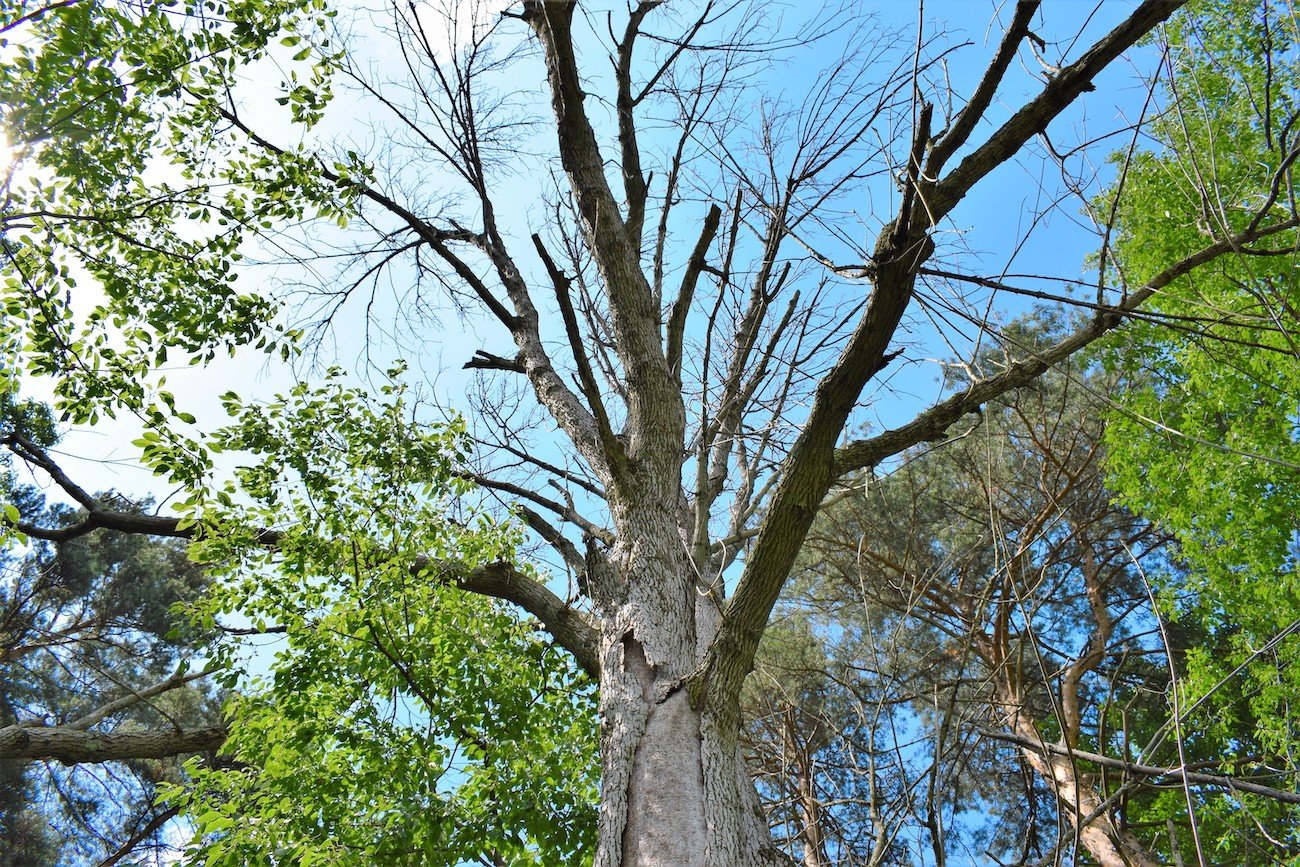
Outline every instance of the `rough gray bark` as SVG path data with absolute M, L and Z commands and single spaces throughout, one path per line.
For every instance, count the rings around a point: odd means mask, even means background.
M 606 181 L 605 163 L 589 120 L 571 30 L 575 8 L 572 3 L 528 2 L 523 15 L 542 43 L 563 162 L 587 245 L 607 295 L 614 346 L 625 377 L 626 451 L 602 456 L 607 497 L 616 538 L 607 566 L 591 585 L 602 634 L 601 687 L 603 783 L 598 867 L 779 862 L 765 829 L 752 811 L 753 789 L 745 779 L 737 748 L 740 690 L 772 607 L 827 490 L 853 463 L 837 460 L 836 445 L 864 386 L 887 362 L 886 353 L 912 297 L 919 270 L 935 249 L 930 237 L 935 221 L 954 206 L 971 186 L 1010 156 L 1090 86 L 1090 78 L 1180 5 L 1165 0 L 1144 3 L 1128 20 L 1062 73 L 947 178 L 937 178 L 944 157 L 963 145 L 1011 58 L 1004 45 L 968 114 L 960 117 L 922 172 L 930 142 L 931 106 L 923 106 L 915 129 L 900 211 L 879 235 L 868 275 L 872 298 L 838 360 L 820 381 L 807 422 L 779 471 L 773 496 L 737 588 L 715 629 L 700 633 L 694 596 L 710 592 L 691 575 L 683 551 L 699 550 L 700 525 L 681 523 L 681 456 L 688 452 L 679 376 L 680 330 L 671 316 L 667 351 L 660 334 L 660 312 L 640 263 L 644 194 L 627 81 L 620 81 L 619 120 L 628 211 L 624 212 Z M 623 74 L 638 24 L 655 3 L 637 6 L 620 47 Z M 1031 8 L 1017 15 L 1006 38 L 1011 45 L 1022 40 Z

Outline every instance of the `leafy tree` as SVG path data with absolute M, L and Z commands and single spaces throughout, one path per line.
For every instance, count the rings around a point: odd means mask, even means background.
M 8 307 L 33 325 L 7 336 L 27 372 L 56 377 L 56 411 L 80 423 L 127 410 L 141 417 L 143 459 L 182 492 L 180 518 L 132 515 L 87 494 L 41 449 L 25 455 L 87 510 L 80 527 L 196 538 L 197 556 L 226 574 L 199 624 L 238 612 L 290 642 L 267 684 L 235 703 L 230 751 L 247 779 L 204 773 L 189 802 L 208 858 L 450 860 L 464 829 L 482 823 L 479 860 L 563 860 L 579 848 L 597 864 L 784 864 L 757 806 L 741 743 L 743 683 L 818 511 L 834 490 L 915 447 L 961 434 L 961 419 L 1023 386 L 1138 315 L 1173 282 L 1244 247 L 1286 257 L 1298 219 L 1268 202 L 1225 232 L 1168 254 L 1121 289 L 1100 281 L 1095 316 L 1023 356 L 996 322 L 990 289 L 1045 295 L 1054 282 L 1009 280 L 951 255 L 976 217 L 962 202 L 997 184 L 1009 162 L 1090 153 L 1103 138 L 1065 145 L 1074 112 L 1104 100 L 1120 58 L 1177 12 L 1176 0 L 1145 0 L 1072 25 L 1031 1 L 1010 8 L 983 70 L 955 92 L 943 70 L 961 48 L 928 30 L 901 39 L 872 22 L 814 20 L 797 32 L 759 6 L 642 4 L 602 17 L 567 2 L 525 2 L 497 18 L 460 5 L 387 7 L 335 28 L 318 3 L 246 2 L 159 9 L 91 2 L 12 13 L 2 27 L 25 35 L 0 99 L 34 170 L 5 204 Z M 291 391 L 267 412 L 231 397 L 232 427 L 196 432 L 157 368 L 248 343 L 290 348 L 294 329 L 274 326 L 264 297 L 236 282 L 236 259 L 255 235 L 319 267 L 303 279 L 341 326 L 365 316 L 357 298 L 400 286 L 399 331 L 423 346 L 440 330 L 422 314 L 436 288 L 470 317 L 483 346 L 465 365 L 482 376 L 471 452 L 446 422 L 412 417 L 394 390 L 372 403 L 338 383 Z M 546 657 L 533 631 L 498 617 L 502 602 L 521 607 L 598 685 L 601 791 L 595 839 L 537 824 L 508 828 L 526 800 L 553 789 L 580 827 L 584 771 L 576 759 L 545 786 L 527 778 L 519 742 L 567 743 L 587 683 L 572 670 L 540 674 L 522 662 Z M 925 316 L 970 365 L 916 415 L 853 436 L 901 363 L 924 359 Z M 519 559 L 519 539 L 471 501 L 498 495 L 573 585 L 566 596 Z M 328 84 L 367 104 L 378 153 L 326 131 Z M 280 124 L 248 106 L 238 78 L 254 63 L 284 65 Z M 429 761 L 389 801 L 379 787 L 384 742 Z M 1058 756 L 1017 747 L 1054 793 L 1086 811 Z M 291 800 L 314 792 L 292 762 L 358 772 L 298 813 Z M 474 765 L 452 794 L 432 783 L 448 743 L 473 751 Z M 831 63 L 818 78 L 780 80 L 769 61 L 810 50 Z M 1070 156 L 1060 163 L 1060 197 L 1092 202 L 1098 183 Z M 65 295 L 77 263 L 105 292 L 84 316 Z M 1090 808 L 1078 831 L 1088 847 L 1129 845 Z M 488 649 L 447 656 L 436 650 L 474 623 Z M 31 94 L 72 109 L 32 125 L 19 108 Z M 1007 683 L 1001 706 L 1044 703 L 1032 684 Z M 88 127 L 74 121 L 108 92 L 123 106 Z M 1094 609 L 1086 595 L 1044 603 L 1057 619 Z M 1124 577 L 1099 503 L 1107 576 Z M 1005 346 L 1008 364 L 977 365 L 987 341 Z M 533 415 L 547 418 L 564 446 L 544 448 Z M 226 486 L 213 467 L 226 457 L 246 465 Z M 541 206 L 512 215 L 506 205 L 537 193 Z M 330 668 L 370 677 L 331 688 Z M 384 724 L 409 706 L 413 725 L 398 732 Z M 546 81 L 547 102 L 519 89 L 523 81 Z M 1084 722 L 1061 712 L 1067 747 Z M 73 61 L 72 44 L 97 46 L 92 62 Z M 262 820 L 284 836 L 253 839 Z M 33 539 L 64 531 L 21 525 Z M 891 502 L 876 522 L 902 521 Z
M 184 670 L 196 654 L 192 635 L 183 641 L 184 621 L 171 607 L 192 600 L 208 584 L 203 571 L 187 560 L 183 546 L 134 536 L 98 532 L 57 545 L 41 544 L 28 556 L 8 558 L 4 565 L 5 582 L 0 604 L 3 630 L 0 739 L 17 746 L 27 725 L 38 722 L 87 732 L 165 729 L 175 725 L 217 725 L 221 721 L 217 698 L 197 683 L 204 673 Z M 125 854 L 141 845 L 155 842 L 163 825 L 175 813 L 154 805 L 156 785 L 181 779 L 180 762 L 170 758 L 139 758 L 103 766 L 3 761 L 13 800 L 1 821 L 10 833 L 8 855 L 16 865 L 59 864 Z M 67 507 L 50 507 L 44 521 L 50 527 L 70 522 Z M 42 841 L 45 854 L 37 855 L 32 845 Z
M 1300 392 L 1297 316 L 1300 286 L 1294 254 L 1296 235 L 1291 231 L 1266 248 L 1242 244 L 1230 257 L 1175 282 L 1153 300 L 1150 310 L 1177 327 L 1137 322 L 1124 342 L 1111 348 L 1111 362 L 1129 381 L 1111 414 L 1112 483 L 1127 503 L 1177 535 L 1191 580 L 1166 589 L 1170 615 L 1201 638 L 1188 655 L 1187 674 L 1171 710 L 1200 738 L 1235 747 L 1240 759 L 1252 755 L 1284 775 L 1295 736 L 1296 672 L 1286 661 L 1295 651 L 1300 612 L 1296 583 L 1300 504 L 1300 440 L 1294 395 Z M 1153 145 L 1126 162 L 1113 252 L 1115 268 L 1128 280 L 1139 280 L 1159 267 L 1160 258 L 1234 233 L 1272 214 L 1296 214 L 1294 165 L 1299 152 L 1295 95 L 1300 79 L 1300 33 L 1293 8 L 1236 2 L 1203 2 L 1165 33 L 1169 74 L 1158 94 L 1159 119 L 1149 129 Z M 1277 808 L 1243 797 L 1206 806 L 1207 815 L 1269 816 Z M 1182 848 L 1218 860 L 1205 840 L 1188 836 Z M 1273 837 L 1294 847 L 1293 832 Z M 1163 813 L 1186 808 L 1165 803 Z
M 1152 313 L 1177 320 L 1178 328 L 1136 322 L 1116 359 L 1132 379 L 1111 425 L 1116 483 L 1126 497 L 1178 532 L 1186 557 L 1196 565 L 1220 611 L 1236 619 L 1271 608 L 1277 622 L 1259 622 L 1257 638 L 1277 633 L 1294 607 L 1295 541 L 1300 502 L 1295 470 L 1300 453 L 1295 410 L 1284 397 L 1300 390 L 1300 360 L 1296 347 L 1296 300 L 1300 286 L 1292 256 L 1249 246 L 1169 286 L 1152 300 Z M 1300 118 L 1293 98 L 1300 80 L 1296 19 L 1290 10 L 1238 2 L 1203 3 L 1168 31 L 1171 78 L 1163 85 L 1160 120 L 1150 130 L 1159 148 L 1135 154 L 1126 168 L 1115 254 L 1126 278 L 1139 281 L 1159 267 L 1159 260 L 1197 247 L 1206 238 L 1227 237 L 1272 213 L 1292 215 L 1296 208 L 1292 166 L 1299 153 L 1295 127 Z
M 298 206 L 278 196 L 233 184 L 209 149 L 192 147 L 212 125 L 212 101 L 228 88 L 242 67 L 263 57 L 269 38 L 321 12 L 318 4 L 295 0 L 172 5 L 102 2 L 24 2 L 5 3 L 0 28 L 10 56 L 0 67 L 0 101 L 14 164 L 6 167 L 0 206 L 8 331 L 27 318 L 33 325 L 5 342 L 18 344 L 5 367 L 50 376 L 59 416 L 90 424 L 125 407 L 173 415 L 166 394 L 152 391 L 143 372 L 181 357 L 210 360 L 217 349 L 269 339 L 264 330 L 269 304 L 257 292 L 236 289 L 232 269 L 242 241 L 264 221 L 298 216 Z M 74 317 L 72 293 L 103 296 L 103 302 Z
M 1054 371 L 1010 398 L 991 402 L 961 440 L 937 449 L 923 447 L 903 455 L 903 464 L 876 478 L 864 478 L 827 510 L 810 537 L 811 557 L 802 597 L 848 626 L 835 657 L 849 661 L 868 653 L 887 664 L 857 672 L 870 692 L 910 709 L 920 762 L 922 784 L 913 821 L 928 838 L 936 860 L 977 844 L 1001 859 L 1043 858 L 1079 843 L 1099 863 L 1155 863 L 1142 842 L 1128 835 L 1119 819 L 1071 830 L 1071 817 L 1094 812 L 1105 798 L 1075 760 L 1061 759 L 1042 745 L 1098 752 L 1098 737 L 1112 747 L 1104 718 L 1108 692 L 1149 687 L 1124 661 L 1152 650 L 1134 635 L 1146 634 L 1141 587 L 1130 556 L 1154 559 L 1152 531 L 1122 510 L 1107 507 L 1096 424 L 1080 367 Z M 984 801 L 988 814 L 1006 817 L 989 828 L 970 827 L 958 813 L 972 801 Z M 1014 363 L 1016 355 L 989 351 L 971 374 L 954 368 L 954 376 L 979 376 Z M 1052 333 L 1008 328 L 1008 335 L 1027 356 Z M 875 610 L 880 626 L 857 625 L 862 612 Z M 1007 745 L 1022 745 L 1019 761 L 1007 752 Z
M 253 459 L 238 470 L 238 486 L 251 500 L 242 505 L 222 490 L 204 510 L 204 534 L 191 551 L 226 579 L 194 612 L 200 626 L 216 625 L 222 612 L 239 611 L 254 622 L 246 632 L 284 635 L 269 674 L 257 677 L 227 708 L 233 731 L 224 751 L 235 767 L 207 768 L 192 761 L 190 782 L 170 790 L 170 800 L 183 805 L 200 834 L 214 840 L 212 863 L 447 864 L 575 864 L 590 856 L 595 828 L 593 697 L 586 677 L 540 633 L 488 598 L 458 593 L 452 571 L 476 570 L 482 582 L 512 581 L 516 531 L 458 503 L 471 487 L 454 470 L 463 459 L 463 429 L 414 424 L 405 414 L 398 387 L 389 388 L 393 401 L 372 409 L 362 392 L 332 380 L 319 390 L 303 386 L 269 405 L 243 404 L 228 394 L 235 423 L 213 436 L 209 447 L 244 453 Z M 256 545 L 255 536 L 281 525 L 271 546 Z M 239 644 L 225 644 L 217 656 L 240 653 Z

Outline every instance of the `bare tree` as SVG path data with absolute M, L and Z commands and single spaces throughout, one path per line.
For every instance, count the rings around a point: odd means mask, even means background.
M 958 205 L 1002 167 L 1043 147 L 1052 166 L 1058 120 L 1105 99 L 1094 84 L 1183 4 L 1178 0 L 1099 5 L 1087 31 L 1059 32 L 1054 10 L 1029 0 L 1010 6 L 985 69 L 970 93 L 954 92 L 945 76 L 952 46 L 925 33 L 887 33 L 872 21 L 842 24 L 835 9 L 792 36 L 764 9 L 711 1 L 689 10 L 648 0 L 608 14 L 567 2 L 528 0 L 497 18 L 476 14 L 443 28 L 462 37 L 440 45 L 431 8 L 396 4 L 384 13 L 392 47 L 383 67 L 345 59 L 341 78 L 392 122 L 381 129 L 389 149 L 366 171 L 258 129 L 232 98 L 220 110 L 233 136 L 254 144 L 276 165 L 352 201 L 376 236 L 326 288 L 327 311 L 381 287 L 380 274 L 409 282 L 404 310 L 416 312 L 429 286 L 447 290 L 458 305 L 487 317 L 492 340 L 465 365 L 498 382 L 526 384 L 519 413 L 484 405 L 478 485 L 505 498 L 575 580 L 568 600 L 503 564 L 459 576 L 462 588 L 509 600 L 536 617 L 600 682 L 602 788 L 597 865 L 786 864 L 761 813 L 741 747 L 742 690 L 767 624 L 820 508 L 839 486 L 923 443 L 943 442 L 962 418 L 1038 377 L 1142 311 L 1146 300 L 1197 268 L 1249 245 L 1289 244 L 1298 219 L 1267 204 L 1243 232 L 1211 231 L 1202 249 L 1165 265 L 1140 285 L 1099 284 L 1092 314 L 1075 330 L 996 370 L 978 370 L 903 424 L 854 436 L 892 362 L 912 353 L 903 324 L 932 316 L 951 342 L 967 327 L 982 335 L 968 345 L 1002 339 L 986 304 L 965 291 L 1009 283 L 948 264 L 950 231 L 974 221 Z M 832 58 L 806 94 L 777 96 L 769 58 L 807 46 Z M 524 218 L 509 217 L 502 186 L 534 162 L 554 171 L 555 193 Z M 535 45 L 544 69 L 551 113 L 537 117 L 502 74 L 506 68 L 537 69 L 526 47 Z M 1095 812 L 1058 757 L 1026 746 L 1025 755 L 1077 814 Z M 84 526 L 185 535 L 167 520 L 128 517 L 91 500 Z M 557 456 L 531 443 L 530 407 L 548 418 L 565 443 Z M 1092 195 L 1095 189 L 1065 170 L 1052 198 Z M 431 165 L 449 170 L 459 193 L 420 186 Z M 1013 723 L 1025 697 L 1010 679 L 999 699 Z M 995 670 L 1008 671 L 1005 645 L 993 639 L 984 652 Z M 429 325 L 411 316 L 406 332 L 427 340 Z M 1097 664 L 1091 651 L 1075 659 L 1079 675 Z M 413 276 L 390 276 L 398 260 L 413 263 Z M 1080 144 L 1083 152 L 1111 147 L 1103 136 Z M 1098 847 L 1125 845 L 1101 829 Z M 1079 820 L 1086 846 L 1096 824 Z

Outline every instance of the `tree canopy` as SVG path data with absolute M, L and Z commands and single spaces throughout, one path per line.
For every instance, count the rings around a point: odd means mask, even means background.
M 1206 699 L 1218 681 L 1271 641 L 1279 659 L 1290 655 L 1288 638 L 1300 613 L 1296 591 L 1300 504 L 1300 430 L 1295 395 L 1300 393 L 1296 314 L 1300 288 L 1294 255 L 1243 245 L 1233 256 L 1188 276 L 1157 299 L 1151 310 L 1176 320 L 1173 329 L 1138 322 L 1122 346 L 1116 344 L 1110 362 L 1131 381 L 1114 413 L 1109 435 L 1115 452 L 1112 468 L 1116 487 L 1127 502 L 1153 516 L 1175 533 L 1194 580 L 1176 604 L 1220 638 L 1218 654 L 1195 654 L 1185 701 Z M 1172 70 L 1163 115 L 1151 132 L 1163 149 L 1137 155 L 1130 168 L 1129 191 L 1121 201 L 1118 259 L 1136 279 L 1152 270 L 1154 257 L 1192 248 L 1216 226 L 1247 228 L 1261 209 L 1295 210 L 1290 172 L 1296 156 L 1298 36 L 1295 16 L 1259 14 L 1247 4 L 1219 3 L 1179 23 L 1170 33 Z M 1272 749 L 1285 750 L 1294 727 L 1286 696 L 1295 688 L 1289 668 L 1261 660 L 1243 672 Z M 1153 217 L 1181 213 L 1180 219 Z
M 210 863 L 725 865 L 942 862 L 957 856 L 1123 864 L 1295 857 L 1292 725 L 1297 426 L 1296 10 L 1276 2 L 990 3 L 990 17 L 955 24 L 858 7 L 779 10 L 760 4 L 423 3 L 331 8 L 322 0 L 208 0 L 171 4 L 49 0 L 3 6 L 0 111 L 14 157 L 2 184 L 4 443 L 13 458 L 6 515 L 16 600 L 54 557 L 69 599 L 135 613 L 127 631 L 150 646 L 119 666 L 131 709 L 102 689 L 56 715 L 17 706 L 0 733 L 0 758 L 88 763 L 192 756 L 152 782 L 190 859 Z M 109 494 L 57 433 L 110 429 L 126 426 L 166 508 Z M 275 385 L 186 386 L 230 355 L 263 357 Z M 209 680 L 223 689 L 222 717 L 167 710 Z M 21 620 L 56 636 L 76 619 L 58 607 Z M 464 367 L 423 385 L 439 347 Z M 45 508 L 23 491 L 34 484 L 70 505 Z M 130 668 L 177 674 L 145 688 Z M 1010 815 L 984 823 L 962 813 L 973 806 Z M 1026 297 L 1055 307 L 1026 320 Z

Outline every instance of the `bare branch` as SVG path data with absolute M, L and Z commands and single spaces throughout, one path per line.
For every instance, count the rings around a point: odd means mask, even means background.
M 682 397 L 669 370 L 661 340 L 659 312 L 640 264 L 640 249 L 633 243 L 606 180 L 603 161 L 594 132 L 583 108 L 584 95 L 571 32 L 574 3 L 530 0 L 525 4 L 524 19 L 532 26 L 543 46 L 557 127 L 559 151 L 587 238 L 587 247 L 602 278 L 610 303 L 610 323 L 616 338 L 614 347 L 623 365 L 628 393 L 628 421 L 634 447 L 643 450 L 645 458 L 661 468 L 676 460 L 685 424 Z
M 458 563 L 419 558 L 411 568 L 417 573 L 428 571 L 448 580 L 466 591 L 497 598 L 517 605 L 539 620 L 561 645 L 572 652 L 584 669 L 594 676 L 598 669 L 595 651 L 597 642 L 594 630 L 581 615 L 548 589 L 517 571 L 512 564 L 497 562 L 467 570 Z M 43 528 L 21 523 L 18 528 L 33 538 L 56 542 L 78 537 L 96 529 L 186 539 L 195 538 L 195 526 L 180 527 L 179 519 L 122 512 L 106 508 L 92 497 L 84 521 L 66 528 Z M 273 529 L 260 529 L 254 534 L 259 544 L 274 548 L 283 534 Z M 43 452 L 36 450 L 43 460 L 58 468 Z
M 1093 90 L 1092 79 L 1125 51 L 1173 14 L 1187 0 L 1145 0 L 1142 4 L 1122 23 L 1095 44 L 1077 61 L 1065 67 L 1055 74 L 1039 96 L 1027 103 L 1008 120 L 982 145 L 962 160 L 957 167 L 928 191 L 925 197 L 934 222 L 948 214 L 977 182 L 1018 152 L 1029 139 L 1046 130 L 1049 123 L 1084 93 Z
M 698 279 L 705 267 L 707 253 L 719 228 L 722 210 L 714 203 L 706 215 L 701 232 L 691 256 L 676 299 L 672 306 L 667 325 L 667 356 L 669 367 L 680 384 L 681 378 L 682 349 L 684 330 Z
M 617 85 L 616 107 L 618 120 L 618 135 L 622 158 L 622 170 L 627 208 L 627 231 L 631 244 L 639 250 L 641 245 L 647 195 L 647 184 L 642 168 L 635 121 L 635 103 L 632 93 L 632 66 L 635 42 L 642 22 L 653 9 L 662 4 L 663 0 L 641 0 L 629 17 L 623 37 L 618 43 L 615 73 Z
M 1077 750 L 1041 740 L 1035 740 L 1008 732 L 981 730 L 980 735 L 1009 743 L 1047 755 L 1071 756 L 1076 759 L 1130 773 L 1152 778 L 1152 785 L 1158 778 L 1195 785 L 1208 785 L 1229 790 L 1253 794 L 1290 804 L 1300 804 L 1300 793 L 1282 790 L 1236 777 L 1185 770 L 1179 767 L 1164 767 L 1132 762 L 1086 751 Z
M 463 369 L 499 370 L 509 372 L 524 373 L 526 369 L 518 357 L 510 359 L 495 355 L 483 350 L 477 350 L 472 358 L 463 365 Z
M 539 235 L 533 233 L 532 240 L 552 282 L 565 328 L 569 346 L 576 364 L 579 384 L 596 423 L 601 444 L 612 474 L 625 473 L 626 454 L 622 445 L 616 438 L 581 335 L 570 292 L 571 282 L 558 267 L 548 252 Z
M 178 672 L 150 687 L 137 691 L 131 691 L 119 698 L 106 704 L 70 723 L 66 724 L 65 728 L 86 730 L 113 715 L 136 704 L 208 676 L 211 672 L 201 671 L 185 674 Z
M 980 118 L 984 115 L 1019 48 L 1021 42 L 1029 32 L 1029 24 L 1041 4 L 1040 0 L 1022 0 L 1016 4 L 1012 19 L 995 54 L 974 93 L 947 130 L 941 132 L 926 161 L 924 175 L 929 178 L 936 178 L 946 162 L 969 138 Z
M 98 864 L 97 867 L 112 867 L 131 854 L 135 847 L 149 838 L 180 813 L 182 807 L 177 804 L 155 814 L 150 820 L 112 853 Z
M 863 468 L 872 467 L 918 443 L 941 439 L 949 427 L 964 415 L 975 411 L 986 402 L 1032 381 L 1051 366 L 1067 358 L 1122 324 L 1128 314 L 1138 311 L 1144 302 L 1161 289 L 1200 266 L 1262 238 L 1300 227 L 1300 219 L 1293 218 L 1249 233 L 1245 232 L 1208 246 L 1163 271 L 1150 280 L 1147 285 L 1135 291 L 1112 313 L 1100 314 L 1073 334 L 1029 358 L 1014 364 L 1004 373 L 981 381 L 927 410 L 910 423 L 868 439 L 849 443 L 836 451 L 835 472 L 838 478 Z

